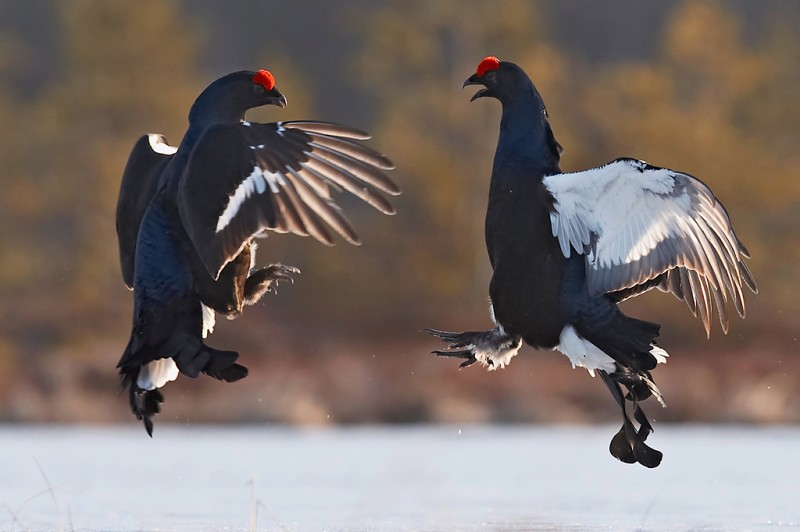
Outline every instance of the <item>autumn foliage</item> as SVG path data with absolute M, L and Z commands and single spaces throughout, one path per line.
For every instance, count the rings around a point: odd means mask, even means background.
M 754 23 L 722 2 L 678 2 L 653 30 L 654 52 L 644 60 L 633 50 L 612 60 L 594 61 L 565 44 L 567 29 L 548 22 L 548 11 L 531 2 L 386 1 L 364 9 L 347 8 L 338 22 L 352 46 L 330 53 L 343 54 L 338 85 L 304 68 L 300 50 L 263 50 L 269 64 L 232 64 L 229 70 L 269 68 L 289 101 L 288 115 L 256 116 L 265 120 L 309 118 L 347 122 L 373 133 L 372 145 L 396 161 L 393 177 L 404 189 L 395 217 L 380 217 L 354 203 L 344 203 L 365 245 L 325 248 L 308 239 L 276 235 L 261 243 L 261 260 L 297 265 L 304 274 L 234 322 L 218 322 L 219 344 L 240 351 L 252 374 L 235 389 L 216 383 L 178 381 L 173 414 L 177 419 L 314 423 L 380 421 L 571 421 L 610 419 L 611 409 L 595 413 L 603 386 L 571 371 L 561 355 L 528 351 L 503 372 L 464 371 L 427 353 L 437 344 L 419 332 L 423 327 L 486 326 L 488 266 L 483 240 L 483 216 L 500 109 L 490 104 L 473 105 L 461 85 L 484 56 L 495 55 L 526 67 L 547 104 L 556 136 L 565 149 L 562 169 L 571 171 L 626 155 L 690 173 L 708 183 L 728 208 L 735 227 L 752 254 L 750 265 L 762 293 L 748 299 L 748 320 L 735 320 L 727 337 L 716 328 L 710 342 L 682 304 L 658 293 L 636 300 L 637 314 L 664 324 L 661 344 L 673 355 L 657 377 L 671 407 L 655 416 L 673 420 L 800 421 L 800 364 L 797 339 L 800 310 L 800 81 L 798 9 L 782 2 Z M 193 17 L 189 4 L 151 0 L 99 2 L 76 0 L 58 5 L 54 33 L 57 69 L 39 72 L 28 60 L 25 32 L 0 38 L 0 122 L 5 125 L 0 157 L 0 420 L 113 421 L 128 419 L 114 366 L 128 339 L 132 298 L 122 284 L 117 257 L 114 211 L 121 172 L 133 142 L 143 133 L 160 132 L 175 144 L 183 135 L 189 106 L 206 83 L 225 72 L 210 71 L 203 54 L 213 39 L 214 18 Z M 336 101 L 362 97 L 364 109 L 355 122 L 337 113 Z M 200 398 L 213 397 L 203 409 L 190 408 Z

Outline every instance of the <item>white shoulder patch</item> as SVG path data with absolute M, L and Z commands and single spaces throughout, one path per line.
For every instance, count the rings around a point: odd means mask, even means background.
M 172 155 L 177 152 L 177 148 L 166 143 L 163 136 L 159 134 L 152 134 L 148 134 L 148 138 L 151 149 L 155 152 L 164 155 Z

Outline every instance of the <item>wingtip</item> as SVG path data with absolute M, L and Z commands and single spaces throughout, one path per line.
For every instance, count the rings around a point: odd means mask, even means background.
M 339 233 L 346 242 L 352 245 L 357 246 L 362 246 L 362 240 L 355 234 L 346 234 L 341 232 Z M 335 239 L 329 235 L 324 235 L 324 238 L 320 236 L 314 235 L 314 236 L 319 242 L 328 247 L 334 247 L 336 243 Z
M 348 131 L 350 138 L 363 141 L 372 139 L 372 135 L 365 131 L 356 128 L 352 128 Z
M 372 138 L 369 133 L 360 129 L 332 122 L 305 120 L 298 120 L 294 121 L 288 121 L 282 122 L 282 126 L 289 129 L 298 129 L 326 135 L 330 135 L 353 139 L 354 140 L 368 140 Z
M 381 190 L 386 193 L 392 196 L 398 196 L 402 194 L 402 190 L 394 181 L 387 177 L 385 177 L 385 181 L 384 186 Z

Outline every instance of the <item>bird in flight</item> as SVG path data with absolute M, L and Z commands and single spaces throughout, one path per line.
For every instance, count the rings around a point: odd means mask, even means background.
M 461 368 L 478 362 L 492 369 L 505 367 L 525 342 L 535 348 L 556 349 L 568 357 L 574 367 L 585 367 L 593 377 L 598 372 L 622 411 L 623 426 L 610 443 L 610 454 L 622 461 L 656 468 L 663 454 L 644 443 L 653 427 L 639 404 L 650 396 L 665 404 L 650 372 L 660 363 L 665 363 L 668 355 L 655 341 L 661 326 L 624 315 L 617 304 L 656 288 L 684 301 L 710 334 L 713 307 L 717 309 L 722 330 L 727 333 L 729 323 L 727 305 L 730 301 L 740 316 L 745 317 L 744 288 L 757 292 L 756 284 L 744 260 L 750 255 L 733 230 L 728 213 L 709 188 L 694 176 L 630 158 L 620 158 L 596 168 L 564 174 L 560 169 L 561 147 L 555 139 L 543 100 L 527 74 L 518 65 L 487 56 L 464 84 L 483 87 L 470 99 L 496 98 L 502 106 L 500 133 L 493 164 L 485 226 L 486 244 L 493 272 L 489 287 L 493 330 L 454 333 L 431 329 L 427 331 L 449 344 L 436 355 L 464 359 Z
M 124 170 L 117 207 L 116 220 L 123 280 L 134 292 L 134 312 L 131 338 L 117 366 L 124 386 L 128 388 L 131 409 L 152 437 L 153 419 L 164 399 L 159 389 L 181 373 L 195 379 L 201 373 L 229 383 L 247 376 L 247 368 L 236 363 L 239 354 L 206 346 L 204 340 L 213 330 L 216 312 L 232 320 L 280 282 L 290 280 L 300 270 L 277 263 L 258 269 L 255 264 L 256 240 L 270 231 L 310 236 L 327 245 L 334 245 L 331 229 L 352 244 L 360 244 L 359 236 L 331 195 L 331 190 L 346 190 L 385 214 L 394 214 L 394 209 L 384 195 L 399 195 L 400 189 L 383 172 L 394 168 L 390 159 L 359 142 L 370 138 L 367 133 L 351 127 L 320 121 L 246 122 L 246 110 L 267 105 L 286 106 L 286 97 L 276 88 L 274 76 L 268 70 L 233 72 L 214 81 L 199 95 L 189 111 L 189 127 L 178 147 L 170 146 L 161 134 L 145 134 L 135 145 Z

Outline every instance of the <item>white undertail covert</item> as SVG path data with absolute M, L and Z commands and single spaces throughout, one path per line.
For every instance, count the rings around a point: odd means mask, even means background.
M 580 336 L 572 325 L 567 325 L 562 330 L 560 337 L 560 343 L 553 349 L 559 351 L 569 358 L 573 368 L 578 367 L 585 367 L 593 378 L 597 369 L 612 373 L 616 371 L 616 364 L 613 359 L 588 340 Z M 666 351 L 655 345 L 651 345 L 650 353 L 655 357 L 658 363 L 666 363 L 668 355 Z
M 136 385 L 143 390 L 153 390 L 163 386 L 168 382 L 174 381 L 177 377 L 179 373 L 179 369 L 172 358 L 162 358 L 141 366 L 137 380 Z

